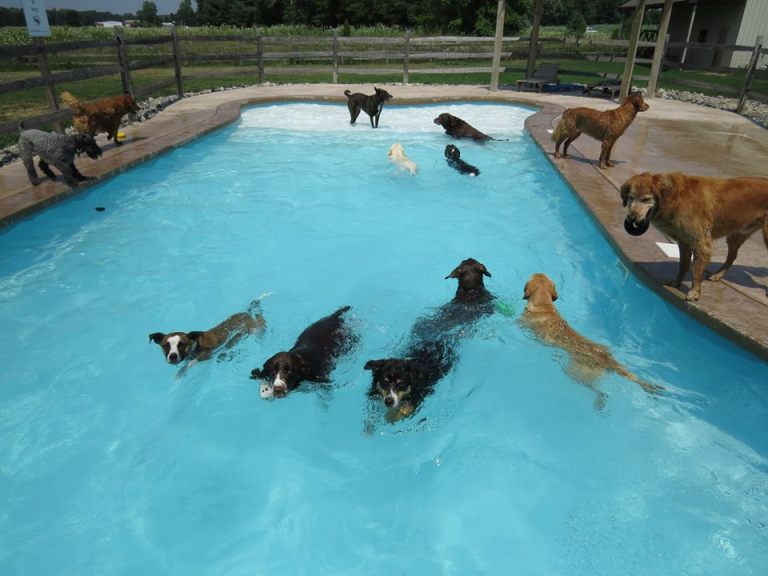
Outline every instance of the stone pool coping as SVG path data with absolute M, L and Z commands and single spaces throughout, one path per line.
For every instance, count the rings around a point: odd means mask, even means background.
M 633 173 L 679 171 L 694 174 L 727 176 L 756 175 L 768 176 L 768 131 L 733 113 L 669 100 L 651 99 L 649 111 L 641 114 L 618 142 L 612 155 L 617 165 L 601 172 L 594 163 L 599 154 L 599 143 L 585 136 L 572 143 L 570 160 L 553 160 L 550 132 L 564 108 L 578 106 L 608 109 L 618 105 L 612 101 L 558 93 L 551 94 L 520 93 L 507 88 L 491 93 L 486 86 L 406 86 L 386 84 L 387 90 L 395 96 L 390 105 L 483 101 L 529 105 L 537 109 L 525 122 L 525 128 L 588 210 L 627 268 L 660 296 L 764 360 L 768 358 L 768 256 L 759 233 L 745 243 L 725 282 L 705 282 L 699 303 L 686 303 L 683 292 L 664 286 L 664 281 L 674 276 L 678 260 L 667 256 L 656 244 L 671 242 L 652 227 L 642 238 L 629 237 L 623 229 L 624 213 L 617 190 Z M 105 153 L 101 160 L 78 159 L 79 170 L 98 179 L 71 190 L 60 182 L 47 182 L 37 187 L 30 186 L 20 161 L 0 168 L 0 226 L 6 226 L 98 182 L 239 119 L 241 107 L 251 104 L 287 101 L 345 102 L 344 89 L 371 92 L 370 86 L 334 84 L 268 85 L 207 93 L 180 100 L 147 121 L 126 127 L 127 143 L 119 148 L 99 137 Z M 725 241 L 717 241 L 713 263 L 723 262 L 725 252 Z M 357 122 L 367 128 L 367 116 Z

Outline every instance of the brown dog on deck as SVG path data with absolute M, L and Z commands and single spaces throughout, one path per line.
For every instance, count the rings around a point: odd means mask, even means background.
M 595 407 L 601 410 L 605 402 L 605 394 L 595 388 L 595 381 L 608 371 L 614 372 L 640 385 L 646 392 L 655 393 L 661 391 L 661 387 L 644 382 L 614 359 L 607 347 L 592 341 L 579 334 L 562 318 L 554 304 L 558 297 L 554 282 L 544 274 L 536 273 L 531 276 L 525 286 L 523 298 L 528 301 L 520 320 L 521 324 L 532 332 L 542 342 L 562 349 L 569 353 L 570 359 L 566 372 L 580 383 L 594 390 L 597 395 L 595 399 Z
M 116 147 L 123 144 L 116 138 L 122 117 L 128 113 L 137 113 L 139 109 L 133 97 L 129 93 L 119 96 L 102 98 L 92 102 L 85 103 L 81 102 L 68 92 L 62 92 L 61 97 L 62 101 L 72 109 L 73 115 L 73 126 L 76 131 L 94 136 L 99 133 L 106 132 L 108 140 L 114 139 Z
M 680 287 L 693 259 L 692 285 L 686 296 L 687 301 L 699 300 L 703 273 L 710 261 L 713 239 L 726 237 L 728 250 L 725 262 L 709 279 L 713 281 L 720 280 L 736 259 L 740 246 L 755 232 L 761 229 L 764 241 L 768 249 L 768 178 L 758 177 L 724 178 L 690 176 L 679 173 L 656 174 L 644 173 L 632 177 L 623 184 L 620 191 L 623 204 L 627 209 L 625 228 L 629 234 L 638 236 L 644 233 L 651 224 L 678 243 L 680 255 L 678 274 L 670 284 L 676 288 Z
M 584 132 L 588 135 L 602 143 L 599 161 L 599 168 L 609 167 L 613 165 L 610 160 L 611 151 L 616 141 L 626 130 L 635 118 L 638 112 L 646 111 L 649 107 L 640 94 L 636 93 L 629 95 L 621 106 L 612 110 L 600 111 L 584 107 L 567 109 L 562 116 L 552 135 L 552 139 L 555 143 L 554 158 L 560 158 L 560 147 L 563 143 L 563 150 L 562 157 L 567 158 L 568 146 Z

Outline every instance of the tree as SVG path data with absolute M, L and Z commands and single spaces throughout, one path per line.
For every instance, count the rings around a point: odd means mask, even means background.
M 137 13 L 137 19 L 141 22 L 142 26 L 156 26 L 160 24 L 160 20 L 158 17 L 157 5 L 152 1 L 146 0 L 143 3 L 142 7 Z
M 196 22 L 196 16 L 191 4 L 191 0 L 181 0 L 177 11 L 175 14 L 175 22 L 177 25 L 194 26 Z
M 585 18 L 580 12 L 573 12 L 567 26 L 568 33 L 576 38 L 577 42 L 583 37 L 586 31 L 587 25 Z

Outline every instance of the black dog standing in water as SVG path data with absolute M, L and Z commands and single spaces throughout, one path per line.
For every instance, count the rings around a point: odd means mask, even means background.
M 275 354 L 265 362 L 262 369 L 252 369 L 251 378 L 263 380 L 260 389 L 261 398 L 281 398 L 299 386 L 300 382 L 307 381 L 318 383 L 329 383 L 330 372 L 334 369 L 336 358 L 340 355 L 351 350 L 357 340 L 353 332 L 346 327 L 343 316 L 351 307 L 345 306 L 328 316 L 319 320 L 308 327 L 300 334 L 292 348 L 288 351 Z
M 360 93 L 352 93 L 348 90 L 343 91 L 348 100 L 348 107 L 350 114 L 350 123 L 354 125 L 362 109 L 369 115 L 372 128 L 378 128 L 379 120 L 385 102 L 392 99 L 392 95 L 385 90 L 374 87 L 375 93 L 372 95 L 367 95 Z
M 445 155 L 448 165 L 460 172 L 462 174 L 468 174 L 471 176 L 476 176 L 480 174 L 479 169 L 467 163 L 460 158 L 460 150 L 454 145 L 450 144 L 445 147 Z
M 372 384 L 368 394 L 371 399 L 381 398 L 387 410 L 386 420 L 393 423 L 414 413 L 421 403 L 433 390 L 435 384 L 451 370 L 457 358 L 456 348 L 459 338 L 470 335 L 474 324 L 482 317 L 494 313 L 494 296 L 484 287 L 483 276 L 492 276 L 483 264 L 474 259 L 469 258 L 460 263 L 445 279 L 456 278 L 459 284 L 453 299 L 441 307 L 433 314 L 420 318 L 411 329 L 409 342 L 401 358 L 369 360 L 363 368 L 372 371 Z

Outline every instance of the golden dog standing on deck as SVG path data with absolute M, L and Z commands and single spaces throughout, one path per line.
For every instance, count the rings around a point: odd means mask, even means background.
M 140 110 L 133 97 L 128 93 L 118 96 L 102 98 L 92 102 L 82 102 L 68 92 L 62 92 L 61 97 L 62 101 L 72 109 L 73 117 L 73 126 L 76 131 L 94 136 L 99 133 L 107 132 L 107 140 L 114 139 L 116 145 L 121 147 L 122 143 L 117 136 L 122 117 L 129 113 L 135 114 Z
M 594 390 L 597 395 L 594 405 L 601 410 L 605 402 L 605 394 L 595 388 L 595 381 L 608 371 L 614 372 L 640 385 L 646 392 L 655 393 L 660 391 L 661 387 L 644 382 L 614 359 L 608 348 L 590 340 L 576 332 L 560 315 L 554 303 L 559 298 L 554 282 L 544 274 L 536 273 L 531 276 L 525 286 L 523 298 L 528 301 L 519 323 L 528 329 L 540 340 L 547 344 L 561 348 L 569 353 L 570 361 L 566 370 L 568 374 L 582 384 Z
M 740 246 L 755 232 L 761 228 L 765 244 L 768 249 L 768 178 L 758 177 L 722 178 L 685 175 L 681 173 L 652 174 L 643 173 L 632 177 L 623 184 L 620 191 L 623 204 L 627 209 L 625 228 L 630 234 L 638 236 L 644 233 L 651 224 L 678 243 L 680 257 L 677 277 L 670 284 L 678 289 L 688 271 L 693 257 L 692 285 L 686 296 L 687 301 L 699 300 L 703 273 L 711 258 L 712 240 L 726 236 L 728 248 L 726 261 L 709 279 L 713 281 L 720 280 L 736 259 Z
M 638 92 L 627 96 L 623 104 L 612 110 L 600 111 L 584 107 L 566 109 L 552 135 L 552 140 L 556 142 L 554 154 L 554 158 L 560 158 L 560 147 L 563 143 L 562 158 L 568 158 L 568 146 L 584 132 L 588 135 L 602 143 L 599 161 L 599 168 L 603 168 L 613 166 L 610 160 L 611 151 L 616 141 L 626 130 L 635 118 L 638 112 L 647 111 L 649 106 Z

